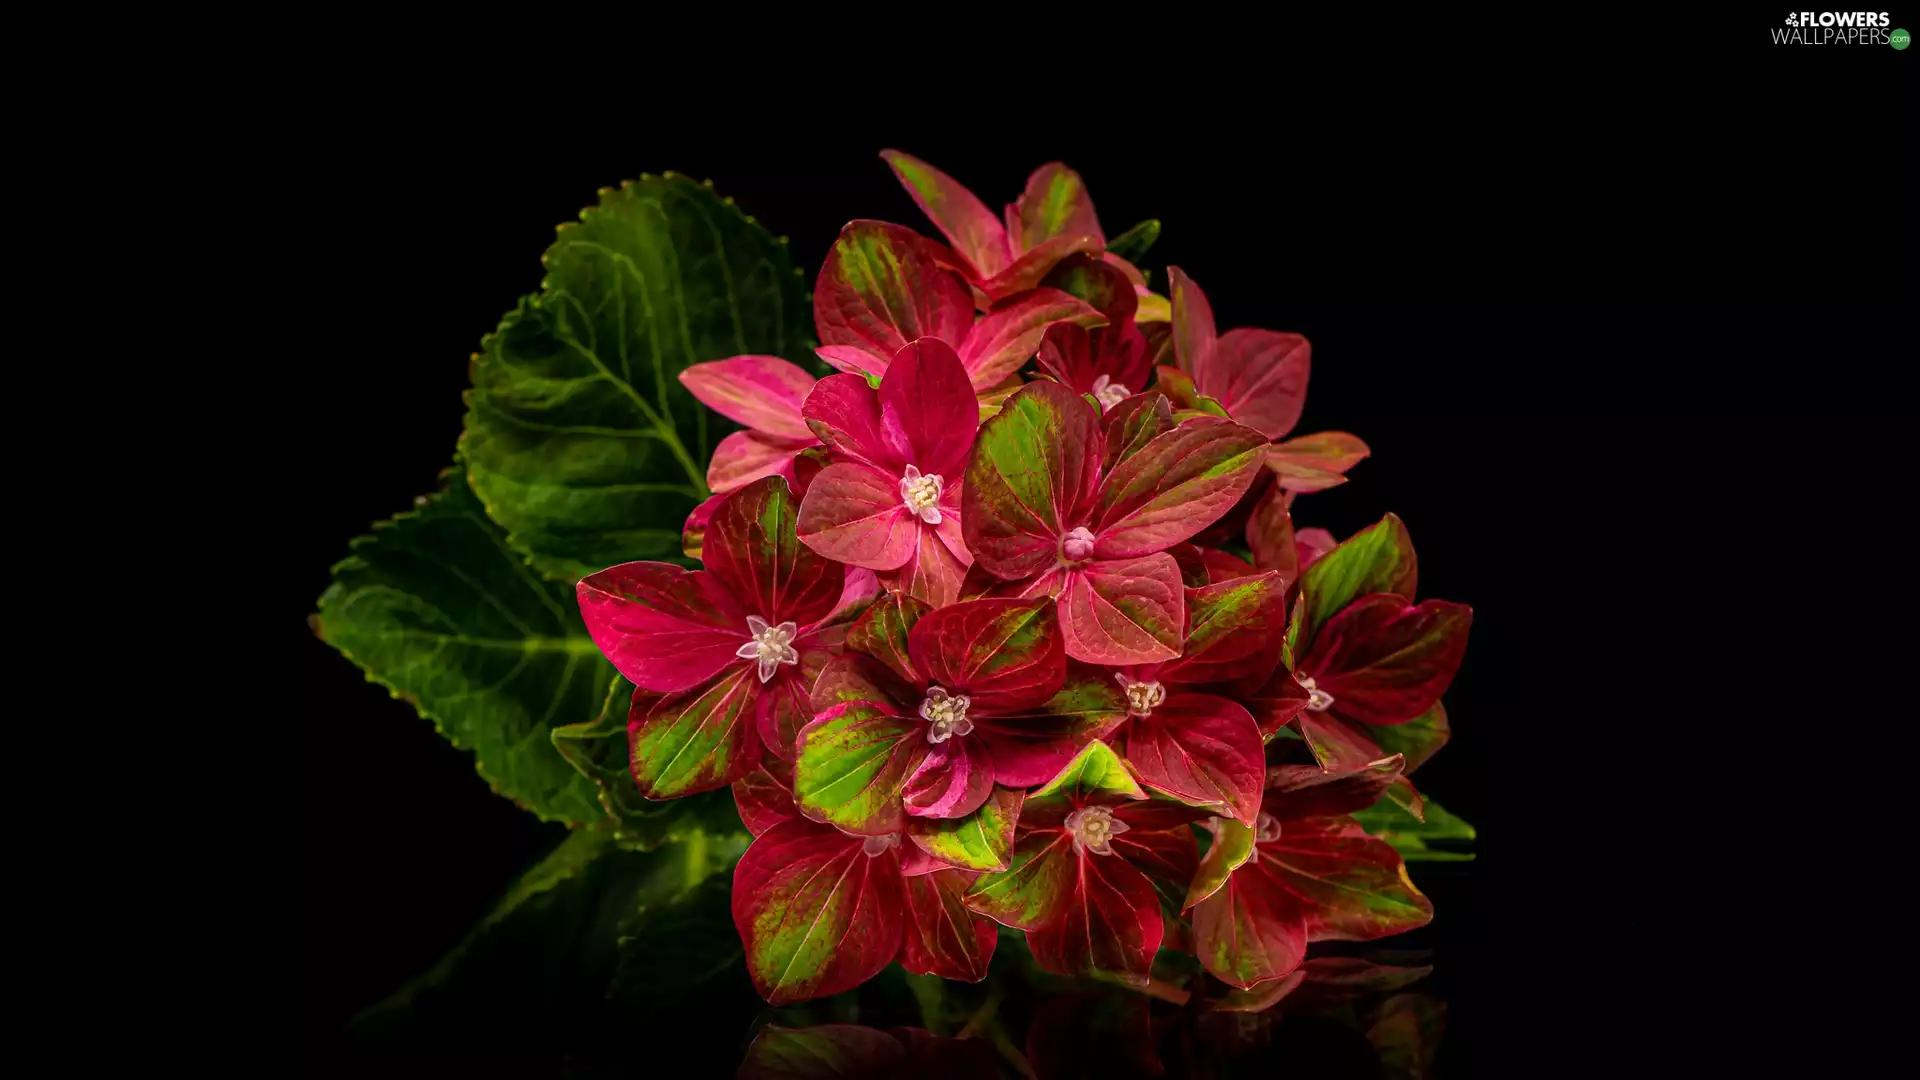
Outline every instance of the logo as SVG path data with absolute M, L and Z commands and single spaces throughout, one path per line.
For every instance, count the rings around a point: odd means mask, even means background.
M 1804 11 L 1788 13 L 1783 25 L 1772 30 L 1772 37 L 1775 44 L 1804 45 L 1893 44 L 1896 49 L 1905 49 L 1908 39 L 1904 30 L 1890 30 L 1890 15 L 1885 12 L 1817 12 Z

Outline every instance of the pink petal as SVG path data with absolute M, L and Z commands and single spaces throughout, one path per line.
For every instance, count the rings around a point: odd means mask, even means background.
M 814 382 L 814 377 L 792 363 L 775 356 L 743 355 L 722 360 L 691 365 L 679 373 L 679 380 L 699 400 L 730 419 L 765 434 L 811 441 L 813 437 L 800 415 L 800 406 Z
M 1114 665 L 1164 662 L 1180 655 L 1185 614 L 1184 587 L 1177 562 L 1163 552 L 1136 559 L 1092 562 L 1069 576 L 1058 605 L 1067 655 L 1087 663 Z
M 870 373 L 876 377 L 884 375 L 890 357 L 867 347 L 848 345 L 830 345 L 815 348 L 816 355 L 837 371 L 862 376 Z
M 993 760 L 983 742 L 971 735 L 953 735 L 942 743 L 932 744 L 925 757 L 907 779 L 902 793 L 907 814 L 930 818 L 953 818 L 963 816 L 978 808 L 993 793 L 994 780 Z
M 1296 425 L 1304 404 L 1310 370 L 1310 343 L 1301 335 L 1254 329 L 1235 329 L 1219 337 L 1213 348 L 1192 369 L 1198 391 L 1219 401 L 1235 420 L 1261 431 L 1271 438 L 1282 437 Z
M 1328 530 L 1316 527 L 1296 530 L 1295 539 L 1300 567 L 1302 572 L 1315 561 L 1337 546 L 1338 542 Z
M 747 430 L 735 432 L 723 438 L 716 448 L 708 466 L 707 483 L 716 494 L 726 494 L 764 476 L 789 475 L 798 454 L 816 442 L 810 433 L 804 440 L 770 436 L 757 431 Z
M 613 567 L 583 579 L 576 588 L 581 613 L 593 641 L 619 672 L 643 691 L 674 692 L 700 685 L 734 660 L 738 647 L 748 639 L 745 616 L 723 585 L 710 574 L 654 562 L 634 562 Z
M 903 227 L 875 221 L 855 221 L 844 227 L 816 281 L 814 302 L 816 327 L 823 346 L 856 346 L 891 358 L 903 345 L 922 337 L 938 337 L 952 344 L 961 341 L 972 324 L 973 300 L 962 280 L 941 268 L 928 250 L 928 242 Z
M 999 220 L 972 192 L 943 172 L 911 156 L 896 150 L 885 150 L 880 154 L 921 209 L 972 267 L 978 276 L 992 275 L 1003 269 L 1010 259 L 1006 234 Z
M 771 753 L 784 761 L 793 761 L 797 753 L 796 745 L 799 731 L 814 717 L 809 698 L 811 679 L 783 666 L 771 681 L 764 685 L 755 702 L 755 726 L 761 743 Z M 818 676 L 821 667 L 816 664 L 813 675 Z
M 814 479 L 802 503 L 797 528 L 802 542 L 813 551 L 833 560 L 875 570 L 893 570 L 914 555 L 924 524 L 902 502 L 897 478 L 865 464 L 848 462 L 829 466 Z
M 958 538 L 950 535 L 958 532 L 958 510 L 945 519 L 939 527 L 920 527 L 914 552 L 902 566 L 886 574 L 888 588 L 898 590 L 933 607 L 944 607 L 960 599 L 969 564 L 952 553 Z
M 952 348 L 938 339 L 924 338 L 905 346 L 895 355 L 877 392 L 883 434 L 905 463 L 915 465 L 924 474 L 940 475 L 948 485 L 958 485 L 977 426 L 978 407 L 968 372 Z
M 731 786 L 737 810 L 750 834 L 757 837 L 776 825 L 800 817 L 794 802 L 790 784 L 762 765 L 757 766 Z
M 999 384 L 1034 357 L 1049 326 L 1065 322 L 1084 327 L 1105 326 L 1107 318 L 1087 303 L 1058 289 L 1035 288 L 999 301 L 978 321 L 960 346 L 959 355 L 975 387 L 984 390 Z
M 833 454 L 871 465 L 899 476 L 907 463 L 894 442 L 888 438 L 883 421 L 879 395 L 862 375 L 835 375 L 820 380 L 803 405 L 802 411 L 811 429 Z

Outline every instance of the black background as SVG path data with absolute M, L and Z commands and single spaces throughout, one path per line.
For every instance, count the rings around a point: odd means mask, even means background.
M 534 290 L 552 228 L 625 176 L 671 169 L 706 178 L 781 235 L 810 275 L 845 220 L 875 216 L 931 231 L 875 153 L 895 145 L 948 170 L 997 208 L 1042 161 L 1063 158 L 1085 176 L 1109 235 L 1149 216 L 1165 223 L 1147 266 L 1179 265 L 1205 287 L 1221 324 L 1302 331 L 1315 345 L 1304 430 L 1352 430 L 1374 448 L 1346 487 L 1302 499 L 1295 520 L 1347 534 L 1393 509 L 1419 546 L 1422 594 L 1471 603 L 1477 612 L 1467 663 L 1448 698 L 1456 737 L 1422 775 L 1422 787 L 1480 828 L 1479 862 L 1422 876 L 1439 912 L 1427 935 L 1452 1012 L 1442 1075 L 1582 1075 L 1633 1066 L 1662 1076 L 1776 1057 L 1803 1012 L 1766 1024 L 1777 995 L 1818 997 L 1782 967 L 1803 961 L 1820 928 L 1797 903 L 1799 866 L 1824 849 L 1823 804 L 1794 795 L 1829 752 L 1812 660 L 1822 590 L 1853 593 L 1868 537 L 1889 545 L 1887 498 L 1913 483 L 1869 481 L 1872 463 L 1904 460 L 1912 347 L 1911 51 L 1779 48 L 1755 42 L 1582 56 L 1533 49 L 1491 66 L 1449 55 L 1330 73 L 1249 69 L 1245 86 L 1142 85 L 1137 101 L 1080 87 L 1025 115 L 993 107 L 1005 92 L 946 96 L 910 114 L 824 107 L 832 88 L 795 79 L 795 123 L 755 128 L 777 102 L 684 96 L 671 123 L 580 101 L 510 117 L 458 117 L 453 93 L 343 103 L 316 132 L 330 217 L 316 238 L 332 268 L 312 303 L 327 315 L 304 444 L 313 454 L 282 629 L 299 652 L 305 782 L 305 1004 L 307 1050 L 333 1056 L 344 1019 L 432 963 L 556 833 L 487 791 L 465 758 L 300 625 L 350 538 L 432 488 L 459 432 L 468 353 L 520 294 Z

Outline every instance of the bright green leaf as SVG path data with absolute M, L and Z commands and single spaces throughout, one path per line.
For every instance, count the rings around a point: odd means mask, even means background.
M 1144 799 L 1146 795 L 1118 755 L 1102 741 L 1096 739 L 1088 743 L 1054 779 L 1032 793 L 1031 798 L 1063 795 L 1074 798 L 1083 798 L 1097 794 L 1117 794 L 1134 799 Z

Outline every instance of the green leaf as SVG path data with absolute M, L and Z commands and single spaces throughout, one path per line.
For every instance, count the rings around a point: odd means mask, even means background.
M 1138 263 L 1147 253 L 1158 239 L 1161 231 L 1161 222 L 1156 219 L 1146 219 L 1108 242 L 1106 250 L 1132 263 Z
M 334 582 L 320 598 L 312 624 L 318 635 L 363 669 L 369 679 L 411 703 L 457 746 L 474 752 L 477 771 L 496 791 L 545 819 L 583 826 L 603 820 L 594 785 L 555 750 L 549 736 L 552 726 L 588 721 L 598 714 L 614 673 L 585 632 L 571 588 L 542 580 L 506 545 L 503 533 L 485 514 L 457 470 L 449 470 L 446 490 L 418 501 L 420 508 L 375 526 L 372 534 L 351 542 L 350 556 L 333 568 Z
M 1133 799 L 1143 799 L 1147 796 L 1117 754 L 1102 741 L 1095 739 L 1082 748 L 1054 779 L 1032 793 L 1030 798 L 1040 798 L 1059 794 L 1082 799 L 1095 794 L 1117 794 Z
M 1377 803 L 1353 816 L 1370 834 L 1394 847 L 1407 862 L 1472 861 L 1474 854 L 1454 849 L 1465 846 L 1477 837 L 1474 827 L 1446 810 L 1431 798 L 1424 798 L 1425 821 L 1416 820 L 1408 811 L 1384 795 Z
M 1303 576 L 1303 598 L 1307 608 L 1305 641 L 1335 614 L 1359 597 L 1376 593 L 1395 593 L 1412 603 L 1417 580 L 1417 560 L 1408 532 L 1398 516 L 1389 513 L 1379 522 L 1344 541 L 1312 564 Z
M 550 738 L 560 754 L 593 783 L 616 842 L 632 850 L 650 850 L 670 841 L 687 841 L 699 835 L 722 837 L 744 832 L 729 788 L 719 789 L 682 798 L 658 801 L 643 798 L 631 775 L 627 720 L 633 685 L 617 675 L 610 682 L 599 718 L 592 721 L 555 728 Z
M 708 492 L 704 470 L 725 425 L 696 402 L 676 378 L 688 365 L 743 354 L 772 354 L 807 361 L 811 309 L 785 246 L 727 201 L 687 178 L 666 174 L 601 190 L 599 204 L 581 212 L 581 222 L 565 224 L 543 258 L 548 272 L 539 293 L 522 299 L 474 358 L 462 452 L 473 488 L 518 549 L 544 574 L 572 580 L 621 561 L 678 556 L 685 517 Z

